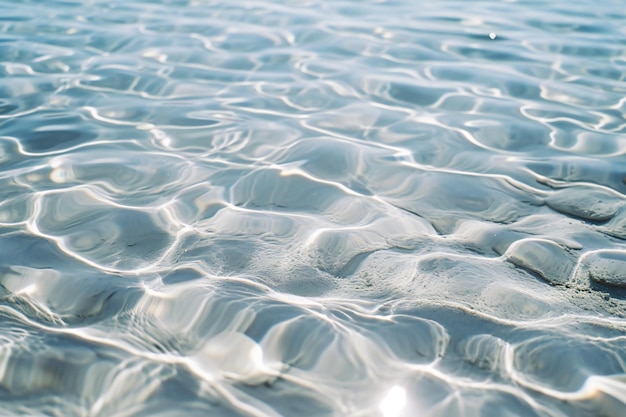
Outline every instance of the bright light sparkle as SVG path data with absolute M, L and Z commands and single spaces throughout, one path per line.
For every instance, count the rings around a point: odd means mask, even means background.
M 379 407 L 384 417 L 398 417 L 400 414 L 406 403 L 406 390 L 399 386 L 393 386 L 389 391 L 385 397 L 380 403 Z

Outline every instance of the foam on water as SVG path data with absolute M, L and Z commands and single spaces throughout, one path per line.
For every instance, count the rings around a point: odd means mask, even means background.
M 623 2 L 444 1 L 417 5 L 409 1 L 77 1 L 67 0 L 14 2 L 0 0 L 0 415 L 111 416 L 174 415 L 251 416 L 622 416 L 626 401 L 626 35 Z

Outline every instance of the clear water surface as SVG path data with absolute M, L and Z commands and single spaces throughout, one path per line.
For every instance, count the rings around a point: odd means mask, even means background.
M 0 416 L 335 416 L 364 417 L 453 416 L 622 417 L 626 406 L 626 11 L 624 1 L 365 1 L 280 1 L 0 0 Z

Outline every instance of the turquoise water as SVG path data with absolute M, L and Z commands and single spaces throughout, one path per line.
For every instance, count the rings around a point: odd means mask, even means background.
M 622 1 L 364 1 L 86 0 L 0 1 L 0 416 L 344 416 L 357 417 L 460 416 L 623 417 L 626 406 L 626 8 Z

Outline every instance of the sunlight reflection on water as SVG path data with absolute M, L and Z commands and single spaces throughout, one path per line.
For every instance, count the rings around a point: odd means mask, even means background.
M 399 386 L 393 386 L 389 391 L 385 397 L 381 402 L 379 407 L 384 417 L 398 417 L 403 411 L 406 404 L 406 390 Z
M 134 415 L 353 417 L 448 416 L 621 417 L 626 403 L 626 103 L 625 12 L 621 0 L 563 2 L 445 0 L 418 5 L 408 0 L 387 1 L 57 0 L 0 1 L 0 415 L 111 416 Z

